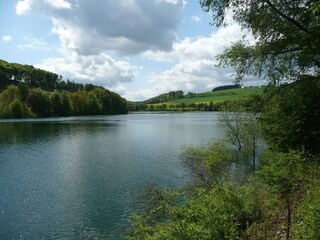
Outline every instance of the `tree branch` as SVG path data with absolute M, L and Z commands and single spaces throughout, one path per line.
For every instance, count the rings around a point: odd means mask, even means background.
M 308 29 L 294 19 L 288 16 L 283 13 L 273 5 L 270 1 L 271 0 L 265 0 L 265 1 L 273 11 L 277 13 L 277 14 L 291 23 L 297 27 L 301 30 L 309 34 L 312 34 Z
M 279 55 L 288 53 L 293 52 L 300 51 L 303 49 L 299 48 L 291 48 L 293 49 L 288 49 L 280 51 L 276 51 L 276 50 L 272 52 L 273 51 L 267 52 L 264 53 L 267 55 Z

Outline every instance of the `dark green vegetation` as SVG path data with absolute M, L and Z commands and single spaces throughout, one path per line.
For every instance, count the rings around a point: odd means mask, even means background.
M 241 88 L 241 85 L 237 84 L 233 85 L 227 85 L 216 87 L 212 90 L 212 92 L 217 91 L 230 89 L 234 89 Z
M 0 60 L 0 92 L 0 118 L 7 118 L 41 117 L 58 116 L 83 115 L 116 114 L 123 114 L 128 112 L 126 100 L 122 98 L 117 94 L 101 87 L 90 84 L 85 85 L 68 81 L 63 81 L 62 76 L 26 65 L 22 65 L 14 63 L 13 64 Z
M 208 143 L 202 146 L 185 148 L 181 155 L 183 162 L 194 176 L 194 181 L 188 188 L 174 191 L 169 189 L 150 188 L 146 195 L 147 205 L 139 214 L 133 216 L 134 223 L 128 234 L 128 239 L 250 239 L 254 240 L 277 239 L 320 239 L 320 192 L 319 188 L 320 178 L 320 153 L 318 144 L 320 139 L 320 47 L 320 2 L 316 0 L 256 0 L 200 0 L 202 7 L 213 15 L 213 24 L 218 26 L 223 25 L 226 12 L 232 12 L 235 20 L 245 29 L 251 30 L 256 41 L 253 46 L 244 41 L 235 43 L 218 57 L 221 66 L 233 67 L 236 71 L 236 77 L 239 82 L 245 74 L 264 76 L 269 80 L 269 84 L 259 105 L 262 113 L 256 113 L 254 107 L 248 114 L 242 104 L 226 104 L 218 122 L 225 130 L 225 139 Z M 267 147 L 262 149 L 264 140 Z
M 166 93 L 142 102 L 133 103 L 129 103 L 129 110 L 132 111 L 199 111 L 218 111 L 222 110 L 225 105 L 229 105 L 231 101 L 232 102 L 240 102 L 249 109 L 258 103 L 262 98 L 265 87 L 245 87 L 247 88 L 242 88 L 223 90 L 216 91 L 212 92 L 200 93 L 190 93 L 184 94 L 183 91 L 179 91 Z

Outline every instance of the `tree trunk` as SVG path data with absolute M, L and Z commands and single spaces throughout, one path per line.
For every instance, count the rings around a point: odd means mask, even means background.
M 288 197 L 287 200 L 287 224 L 286 239 L 290 239 L 291 223 L 291 204 L 290 197 Z

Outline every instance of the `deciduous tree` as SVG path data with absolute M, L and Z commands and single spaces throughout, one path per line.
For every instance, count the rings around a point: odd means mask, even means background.
M 204 10 L 212 13 L 213 25 L 220 26 L 226 23 L 226 16 L 230 14 L 236 22 L 240 24 L 242 28 L 252 33 L 255 41 L 250 43 L 243 40 L 235 43 L 219 56 L 221 65 L 233 67 L 236 71 L 236 79 L 240 80 L 247 74 L 258 76 L 265 75 L 271 82 L 288 81 L 297 81 L 301 80 L 303 76 L 316 77 L 320 75 L 320 4 L 318 0 L 210 0 L 201 0 L 200 2 Z

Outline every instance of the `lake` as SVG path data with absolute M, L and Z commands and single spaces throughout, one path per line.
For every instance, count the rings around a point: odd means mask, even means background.
M 211 138 L 220 138 L 224 132 L 216 126 L 218 113 L 201 113 L 146 113 L 110 116 L 99 116 L 14 120 L 0 120 L 0 239 L 121 239 L 121 230 L 130 224 L 130 214 L 137 209 L 138 202 L 134 201 L 142 190 L 147 186 L 153 183 L 166 187 L 175 187 L 185 185 L 190 179 L 186 171 L 180 163 L 179 155 L 182 145 L 189 144 L 199 144 Z

